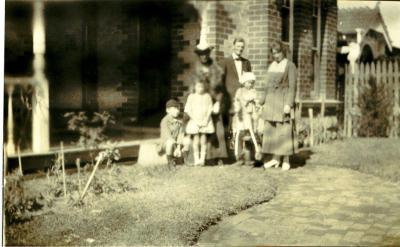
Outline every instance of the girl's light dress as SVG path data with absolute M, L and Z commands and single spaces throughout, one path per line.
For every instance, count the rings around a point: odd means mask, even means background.
M 191 117 L 187 124 L 186 129 L 186 134 L 200 134 L 198 133 L 209 134 L 214 133 L 215 129 L 211 118 L 211 114 L 213 106 L 212 98 L 208 93 L 200 94 L 193 94 L 195 93 L 189 95 L 186 103 L 184 111 Z M 205 126 L 199 126 L 198 123 L 205 123 Z

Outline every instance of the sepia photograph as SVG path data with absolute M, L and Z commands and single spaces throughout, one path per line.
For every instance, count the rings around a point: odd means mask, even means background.
M 1 4 L 0 81 L 3 98 L 1 106 L 2 126 L 2 246 L 400 246 L 400 1 L 316 0 L 3 0 Z

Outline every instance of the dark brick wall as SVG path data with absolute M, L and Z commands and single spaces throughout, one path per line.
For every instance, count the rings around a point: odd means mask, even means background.
M 294 1 L 295 5 L 294 14 L 294 44 L 293 59 L 298 68 L 298 78 L 301 99 L 309 99 L 324 97 L 331 99 L 335 98 L 336 64 L 337 25 L 337 4 L 336 0 L 321 1 L 321 27 L 320 76 L 319 81 L 320 95 L 314 92 L 313 70 L 312 59 L 312 42 L 313 38 L 312 27 L 312 0 L 301 0 L 299 1 Z
M 5 4 L 6 11 L 5 12 L 5 46 L 4 57 L 5 67 L 4 69 L 5 75 L 12 76 L 29 76 L 33 74 L 32 65 L 33 54 L 32 21 L 32 4 L 28 2 L 13 2 L 7 1 Z
M 129 6 L 122 4 L 107 2 L 98 6 L 98 41 L 97 45 L 98 55 L 98 101 L 100 110 L 114 110 L 114 114 L 122 115 L 125 117 L 132 117 L 137 115 L 138 111 L 138 65 L 137 60 L 139 52 L 138 49 L 138 18 L 129 14 Z
M 137 39 L 137 18 L 129 14 L 129 8 L 123 4 L 108 2 L 100 4 L 90 3 L 85 5 L 79 2 L 72 3 L 47 3 L 45 7 L 46 29 L 46 51 L 47 71 L 50 87 L 50 104 L 52 109 L 110 111 L 115 115 L 136 116 L 138 111 L 138 73 L 137 56 L 138 52 Z M 92 20 L 94 10 L 96 12 L 97 18 L 95 22 L 89 24 L 86 20 Z M 84 30 L 87 25 L 89 30 Z M 91 99 L 94 94 L 95 99 Z
M 253 70 L 257 77 L 257 86 L 261 86 L 266 80 L 266 72 L 269 65 L 272 60 L 269 47 L 270 44 L 275 41 L 279 41 L 281 37 L 281 20 L 277 5 L 275 1 L 252 0 L 248 2 L 249 13 L 248 17 L 249 21 L 249 43 L 248 47 L 249 51 L 249 58 L 253 66 Z
M 336 56 L 337 34 L 337 4 L 336 0 L 329 0 L 323 1 L 322 8 L 322 20 L 323 28 L 321 45 L 322 45 L 321 73 L 321 90 L 323 94 L 329 99 L 334 99 L 337 97 L 336 93 Z
M 312 30 L 312 0 L 302 0 L 300 1 L 294 1 L 295 8 L 294 15 L 295 22 L 294 29 L 294 34 L 293 59 L 298 69 L 298 81 L 299 85 L 298 89 L 299 91 L 299 95 L 301 99 L 307 99 L 311 98 L 312 92 L 314 89 L 313 75 L 312 56 L 312 39 L 313 35 Z
M 51 110 L 78 110 L 82 109 L 82 75 L 81 71 L 82 65 L 82 35 L 83 31 L 82 27 L 83 15 L 83 9 L 81 4 L 76 2 L 71 4 L 51 3 L 45 4 L 46 55 L 46 74 L 49 83 L 50 105 Z
M 153 94 L 148 93 L 150 89 L 141 85 L 139 81 L 151 80 L 151 75 L 147 74 L 143 80 L 143 71 L 140 67 L 143 58 L 140 54 L 140 32 L 144 32 L 140 18 L 149 18 L 153 15 L 158 16 L 159 12 L 150 11 L 153 7 L 140 11 L 140 7 L 148 3 L 135 1 L 129 2 L 106 2 L 97 5 L 96 56 L 96 83 L 92 85 L 97 92 L 97 105 L 99 110 L 110 110 L 122 116 L 133 117 L 142 113 L 141 106 L 152 108 L 157 107 L 167 94 L 172 97 L 183 99 L 190 85 L 191 66 L 196 59 L 194 49 L 199 39 L 201 19 L 207 21 L 207 41 L 215 47 L 212 55 L 218 63 L 223 57 L 231 55 L 233 38 L 240 36 L 246 40 L 246 48 L 244 56 L 249 58 L 257 78 L 257 86 L 265 82 L 267 68 L 272 59 L 269 48 L 270 43 L 281 39 L 281 26 L 280 7 L 276 0 L 194 1 L 189 1 L 171 1 L 164 12 L 170 12 L 171 19 L 167 19 L 169 34 L 164 41 L 171 44 L 169 55 L 163 53 L 163 58 L 169 61 L 158 67 L 168 67 L 168 78 L 164 82 L 170 90 Z M 82 69 L 84 65 L 82 56 L 84 28 L 84 13 L 80 6 L 83 2 L 58 2 L 56 3 L 46 3 L 46 22 L 47 48 L 46 58 L 48 59 L 47 73 L 49 78 L 51 103 L 51 108 L 81 109 L 83 105 Z M 298 68 L 298 78 L 301 98 L 311 98 L 314 85 L 312 79 L 312 0 L 294 0 L 294 29 L 293 60 Z M 328 98 L 335 98 L 336 38 L 337 13 L 336 0 L 322 1 L 322 18 L 320 90 Z M 155 78 L 159 86 L 164 78 Z M 149 70 L 157 73 L 157 67 L 153 67 Z M 158 71 L 163 74 L 166 69 Z M 158 101 L 153 99 L 161 97 Z

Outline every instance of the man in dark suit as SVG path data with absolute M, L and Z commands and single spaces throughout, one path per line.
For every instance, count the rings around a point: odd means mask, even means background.
M 232 101 L 235 95 L 236 91 L 240 85 L 239 80 L 241 75 L 245 72 L 252 72 L 250 61 L 242 56 L 243 52 L 245 48 L 245 42 L 243 38 L 235 38 L 233 42 L 233 53 L 223 59 L 222 65 L 223 71 L 223 83 L 227 91 L 225 103 L 224 107 L 226 112 L 225 117 L 226 124 L 230 123 L 231 117 L 233 113 L 233 108 Z
M 243 38 L 235 38 L 233 42 L 233 53 L 227 57 L 226 56 L 221 64 L 223 71 L 223 77 L 222 81 L 225 89 L 223 104 L 221 106 L 221 111 L 223 118 L 224 126 L 226 131 L 230 130 L 232 119 L 234 113 L 233 108 L 233 101 L 236 92 L 240 85 L 239 80 L 241 76 L 244 72 L 251 72 L 251 66 L 250 61 L 242 56 L 243 52 L 245 48 L 245 42 Z
M 235 38 L 233 45 L 233 53 L 224 59 L 222 66 L 224 73 L 223 81 L 228 92 L 232 99 L 235 94 L 238 87 L 240 86 L 239 81 L 241 75 L 245 72 L 251 72 L 251 66 L 250 61 L 242 56 L 245 46 L 245 42 L 243 38 Z

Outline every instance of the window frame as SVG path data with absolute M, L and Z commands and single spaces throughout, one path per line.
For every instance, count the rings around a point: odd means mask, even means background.
M 294 20 L 294 0 L 280 0 L 282 1 L 280 7 L 281 22 L 283 22 L 282 15 L 282 10 L 284 9 L 288 10 L 289 14 L 289 40 L 287 41 L 283 41 L 282 36 L 283 38 L 283 31 L 285 30 L 281 30 L 281 39 L 282 43 L 289 47 L 289 50 L 286 55 L 290 60 L 293 60 L 293 46 Z
M 315 17 L 317 21 L 317 25 L 316 30 L 314 30 L 314 25 L 312 25 L 312 55 L 313 75 L 313 81 L 314 85 L 313 92 L 315 97 L 321 97 L 320 78 L 320 74 L 321 52 L 321 18 L 321 0 L 313 0 L 312 5 L 312 22 L 313 24 L 314 20 Z M 316 46 L 314 46 L 314 32 L 315 31 L 317 32 L 316 37 Z M 317 10 L 317 13 L 315 13 L 315 10 Z

